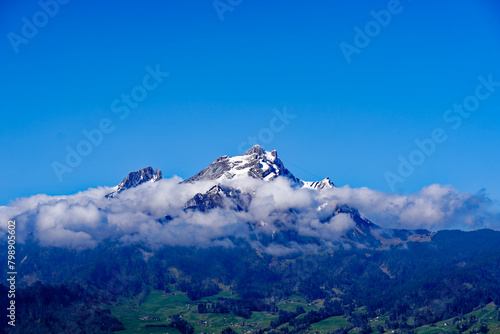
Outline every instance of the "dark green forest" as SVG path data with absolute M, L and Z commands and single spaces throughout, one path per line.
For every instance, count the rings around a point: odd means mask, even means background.
M 279 318 L 257 332 L 288 333 L 306 332 L 310 325 L 333 316 L 344 316 L 362 332 L 371 332 L 366 319 L 384 315 L 389 317 L 379 331 L 395 329 L 409 332 L 416 327 L 463 315 L 491 302 L 500 306 L 500 232 L 482 230 L 472 232 L 442 231 L 435 234 L 430 242 L 410 242 L 394 246 L 384 250 L 341 246 L 320 253 L 296 254 L 279 257 L 259 253 L 244 242 L 233 248 L 165 247 L 153 250 L 140 245 L 122 245 L 108 241 L 91 250 L 77 251 L 58 248 L 43 248 L 32 242 L 20 245 L 19 254 L 27 257 L 19 268 L 20 273 L 16 298 L 18 323 L 16 327 L 7 326 L 5 318 L 1 325 L 9 333 L 111 333 L 124 327 L 110 312 L 106 305 L 128 298 L 145 299 L 151 289 L 169 291 L 171 287 L 184 292 L 191 300 L 196 301 L 220 292 L 219 284 L 230 286 L 232 291 L 238 294 L 238 299 L 221 299 L 214 303 L 199 302 L 197 310 L 200 314 L 213 313 L 231 313 L 247 319 L 255 312 L 271 312 Z M 323 306 L 317 311 L 306 311 L 300 308 L 290 311 L 277 310 L 275 303 L 297 293 L 303 295 L 307 301 L 324 300 Z M 192 333 L 192 326 L 181 318 L 171 319 L 169 326 L 183 333 Z M 2 295 L 7 296 L 7 286 L 0 285 Z M 354 312 L 362 306 L 365 312 Z M 406 320 L 414 318 L 412 326 Z

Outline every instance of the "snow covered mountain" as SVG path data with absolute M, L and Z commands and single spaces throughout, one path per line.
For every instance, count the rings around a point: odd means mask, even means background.
M 182 182 L 185 183 L 190 183 L 202 180 L 212 180 L 218 186 L 209 190 L 206 195 L 207 199 L 216 194 L 226 196 L 227 187 L 220 187 L 219 183 L 224 180 L 247 178 L 252 178 L 261 179 L 265 181 L 271 181 L 281 176 L 289 179 L 293 186 L 302 188 L 318 190 L 331 188 L 335 187 L 334 183 L 327 177 L 321 181 L 303 181 L 296 177 L 285 167 L 283 163 L 278 157 L 276 150 L 270 151 L 264 151 L 261 146 L 255 145 L 244 154 L 232 157 L 226 156 L 222 156 L 218 158 L 207 167 L 192 177 Z M 145 182 L 154 182 L 162 179 L 162 172 L 149 166 L 147 167 L 130 173 L 114 188 L 116 189 L 105 197 L 109 198 L 113 198 L 123 191 L 137 186 Z
M 335 187 L 334 183 L 328 178 L 330 177 L 327 177 L 321 181 L 300 181 L 302 182 L 302 186 L 303 188 L 316 189 L 327 189 Z
M 127 177 L 122 180 L 115 188 L 117 189 L 105 197 L 110 198 L 116 197 L 120 193 L 125 190 L 135 187 L 145 182 L 154 182 L 162 179 L 162 172 L 158 169 L 152 170 L 154 169 L 150 166 L 139 170 L 138 171 L 130 172 Z
M 276 151 L 265 151 L 260 145 L 255 145 L 244 154 L 232 157 L 226 156 L 219 157 L 206 168 L 190 178 L 180 183 L 193 183 L 199 181 L 213 181 L 214 185 L 207 191 L 203 193 L 197 193 L 185 203 L 183 208 L 184 212 L 195 211 L 206 213 L 214 209 L 225 210 L 229 212 L 238 212 L 243 214 L 248 211 L 255 195 L 252 191 L 246 192 L 221 182 L 225 180 L 253 178 L 271 182 L 280 176 L 289 179 L 294 189 L 309 189 L 313 191 L 319 191 L 335 188 L 334 184 L 328 177 L 320 181 L 303 181 L 296 177 L 287 169 L 279 158 Z M 331 203 L 325 202 L 318 208 L 298 209 L 293 207 L 273 210 L 269 221 L 274 227 L 273 237 L 267 242 L 277 242 L 287 246 L 290 242 L 307 243 L 311 240 L 302 237 L 296 233 L 295 228 L 296 222 L 302 221 L 304 215 L 309 215 L 310 219 L 317 219 L 323 224 L 328 224 L 339 216 L 348 217 L 354 224 L 343 231 L 339 241 L 350 243 L 364 247 L 383 247 L 388 244 L 396 244 L 415 239 L 428 241 L 430 231 L 400 231 L 386 230 L 381 228 L 364 217 L 355 209 L 343 204 L 337 204 L 332 207 Z M 140 170 L 132 172 L 118 184 L 110 194 L 106 195 L 107 198 L 114 198 L 124 191 L 138 186 L 146 182 L 155 182 L 162 179 L 162 172 L 149 166 Z M 266 224 L 261 221 L 255 221 L 249 220 L 246 224 L 257 231 Z M 156 221 L 167 225 L 174 217 L 168 215 Z M 265 240 L 266 236 L 262 235 L 261 241 Z
M 276 150 L 270 151 L 264 151 L 261 146 L 255 145 L 242 155 L 232 157 L 226 156 L 219 157 L 206 168 L 184 182 L 188 183 L 203 180 L 213 180 L 217 182 L 224 180 L 250 177 L 261 179 L 265 181 L 271 181 L 280 176 L 288 178 L 294 186 L 312 189 L 322 189 L 335 187 L 334 183 L 328 178 L 321 181 L 303 181 L 296 177 L 285 167 L 283 163 L 278 157 Z
M 233 157 L 225 156 L 219 157 L 207 167 L 182 183 L 191 183 L 203 180 L 212 180 L 216 184 L 204 193 L 198 193 L 184 204 L 184 211 L 194 211 L 207 212 L 217 208 L 239 212 L 247 211 L 255 196 L 224 184 L 224 180 L 251 178 L 261 179 L 270 182 L 280 176 L 289 179 L 293 187 L 317 191 L 334 188 L 334 184 L 328 177 L 320 181 L 302 181 L 290 172 L 279 158 L 276 151 L 265 151 L 260 145 L 255 145 L 244 154 Z M 384 247 L 388 244 L 398 244 L 413 239 L 428 241 L 430 231 L 399 231 L 395 237 L 395 231 L 383 229 L 361 215 L 356 209 L 343 204 L 336 204 L 333 208 L 331 203 L 325 202 L 316 210 L 317 216 L 312 215 L 311 219 L 317 218 L 325 225 L 339 217 L 348 217 L 354 224 L 343 231 L 339 239 L 345 242 L 364 247 Z M 277 209 L 272 212 L 272 221 L 276 229 L 271 242 L 286 244 L 290 242 L 305 243 L 309 242 L 294 233 L 294 226 L 304 214 L 304 210 L 291 207 L 286 209 Z M 257 231 L 262 223 L 249 221 L 248 224 Z

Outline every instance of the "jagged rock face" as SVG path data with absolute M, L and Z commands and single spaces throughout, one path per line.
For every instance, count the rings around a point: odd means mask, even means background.
M 185 205 L 185 210 L 197 210 L 205 212 L 218 207 L 232 209 L 238 211 L 246 210 L 251 201 L 251 197 L 248 193 L 243 193 L 239 190 L 229 187 L 218 185 L 214 186 L 204 194 L 198 193 L 190 200 Z
M 276 150 L 270 151 L 265 151 L 258 144 L 251 148 L 243 155 L 233 157 L 225 156 L 219 157 L 206 168 L 192 177 L 184 181 L 185 183 L 203 180 L 211 180 L 220 181 L 229 179 L 250 177 L 267 181 L 271 181 L 280 176 L 286 177 L 291 181 L 293 185 L 314 189 L 332 188 L 335 185 L 327 178 L 319 182 L 311 182 L 303 181 L 296 177 L 285 167 L 283 163 L 278 157 Z
M 127 177 L 122 180 L 118 185 L 116 191 L 115 191 L 105 196 L 109 198 L 115 197 L 118 194 L 125 190 L 135 187 L 145 182 L 154 182 L 162 179 L 162 172 L 158 169 L 153 170 L 153 169 L 150 165 L 146 168 L 140 169 L 140 170 L 129 173 Z
M 334 188 L 335 186 L 333 182 L 327 177 L 321 181 L 300 181 L 302 182 L 302 186 L 303 188 L 316 189 L 327 189 Z
M 117 194 L 127 189 L 138 186 L 138 185 L 148 181 L 152 181 L 153 182 L 158 180 L 162 178 L 162 172 L 158 169 L 153 170 L 153 168 L 149 166 L 138 171 L 132 172 L 119 184 L 117 190 Z

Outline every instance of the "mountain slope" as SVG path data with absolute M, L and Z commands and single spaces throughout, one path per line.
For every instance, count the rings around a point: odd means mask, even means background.
M 189 183 L 202 180 L 212 180 L 218 182 L 226 180 L 250 177 L 267 181 L 271 181 L 280 176 L 289 179 L 294 186 L 316 189 L 332 188 L 334 185 L 328 177 L 319 182 L 311 182 L 303 181 L 296 177 L 285 167 L 283 163 L 278 157 L 276 150 L 270 151 L 265 151 L 259 145 L 255 145 L 242 155 L 232 157 L 226 156 L 219 157 L 206 168 L 183 182 Z
M 242 191 L 227 186 L 215 185 L 204 194 L 198 193 L 190 200 L 185 205 L 185 209 L 196 210 L 203 212 L 205 212 L 218 207 L 221 208 L 227 207 L 226 208 L 238 211 L 246 210 L 251 200 L 250 194 L 240 192 Z
M 154 169 L 150 166 L 139 170 L 138 171 L 130 172 L 127 177 L 122 180 L 116 187 L 116 190 L 105 196 L 111 198 L 116 196 L 123 191 L 131 188 L 136 187 L 141 184 L 147 182 L 154 182 L 162 179 L 162 172 L 158 169 L 152 170 Z

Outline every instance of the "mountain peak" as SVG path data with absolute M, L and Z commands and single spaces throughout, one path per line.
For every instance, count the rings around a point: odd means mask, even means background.
M 182 182 L 189 183 L 201 180 L 212 180 L 218 182 L 224 180 L 251 177 L 250 178 L 261 179 L 265 181 L 271 181 L 280 176 L 287 178 L 291 181 L 294 186 L 312 189 L 326 189 L 336 187 L 329 178 L 319 181 L 303 181 L 296 177 L 287 169 L 279 158 L 276 150 L 270 151 L 266 151 L 259 145 L 254 145 L 242 155 L 238 155 L 233 157 L 226 156 L 222 156 L 213 161 L 209 166 L 190 178 Z
M 242 155 L 238 155 L 233 157 L 225 156 L 219 157 L 206 168 L 192 177 L 184 181 L 185 183 L 201 180 L 211 180 L 220 181 L 229 179 L 242 178 L 248 177 L 270 181 L 279 176 L 287 177 L 295 184 L 299 184 L 300 180 L 294 176 L 289 170 L 287 170 L 277 155 L 277 151 L 265 151 L 260 145 L 255 145 Z
M 331 181 L 329 177 L 327 177 L 321 181 L 301 181 L 303 182 L 302 186 L 303 188 L 316 189 L 327 189 L 334 188 L 335 186 L 333 182 Z
M 260 145 L 256 144 L 246 151 L 243 155 L 245 156 L 252 155 L 263 156 L 267 154 L 269 157 L 269 155 L 274 157 L 277 158 L 277 151 L 275 150 L 269 151 L 265 151 Z
M 132 188 L 149 181 L 154 182 L 162 179 L 162 172 L 158 169 L 153 170 L 152 166 L 148 166 L 137 171 L 130 172 L 127 177 L 122 180 L 117 186 L 115 191 L 105 196 L 109 198 L 115 197 L 119 193 L 130 188 Z
M 244 155 L 249 155 L 256 154 L 260 156 L 260 155 L 264 155 L 265 153 L 264 149 L 259 145 L 255 145 L 245 152 Z
M 185 210 L 197 210 L 205 212 L 218 207 L 221 208 L 231 208 L 237 211 L 246 210 L 252 198 L 250 194 L 241 192 L 240 190 L 216 184 L 205 193 L 198 193 L 184 205 Z

